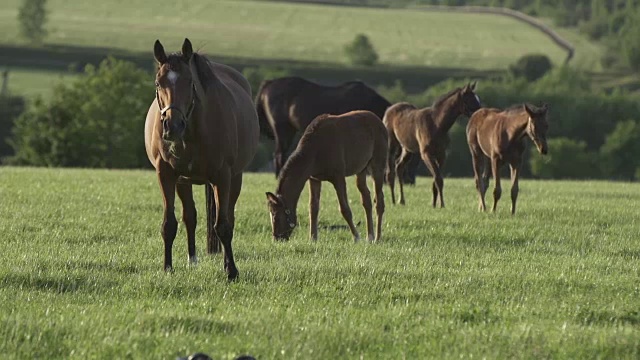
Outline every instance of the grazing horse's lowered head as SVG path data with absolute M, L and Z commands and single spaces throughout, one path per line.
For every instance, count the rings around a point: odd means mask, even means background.
M 547 117 L 548 111 L 548 106 L 545 102 L 540 108 L 525 104 L 523 105 L 525 110 L 529 117 L 526 132 L 535 145 L 540 154 L 546 155 L 548 151 L 546 136 L 548 129 L 548 121 Z
M 272 232 L 274 239 L 279 240 L 288 240 L 297 225 L 297 217 L 294 209 L 291 209 L 286 206 L 282 196 L 276 195 L 270 192 L 266 192 L 268 202 L 268 206 L 271 218 Z
M 190 64 L 193 54 L 191 42 L 186 38 L 182 47 L 182 56 L 168 58 L 159 39 L 154 43 L 154 56 L 158 64 L 155 82 L 156 90 L 156 98 L 162 122 L 162 139 L 171 142 L 182 141 L 186 129 L 195 106 L 196 98 L 196 85 Z

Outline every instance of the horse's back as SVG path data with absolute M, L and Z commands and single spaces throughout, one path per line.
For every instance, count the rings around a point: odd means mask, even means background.
M 321 115 L 312 121 L 301 138 L 299 147 L 311 147 L 318 155 L 316 160 L 323 164 L 319 167 L 327 173 L 335 172 L 341 176 L 350 176 L 358 173 L 374 162 L 383 168 L 386 161 L 388 145 L 387 131 L 379 117 L 375 114 L 369 111 L 358 110 L 339 115 Z
M 226 65 L 209 61 L 210 65 L 214 73 L 226 87 L 233 98 L 233 102 L 225 105 L 234 107 L 232 112 L 235 114 L 237 145 L 237 156 L 232 167 L 233 173 L 241 173 L 252 160 L 258 148 L 259 134 L 259 125 L 251 94 L 250 84 L 242 74 L 233 68 Z

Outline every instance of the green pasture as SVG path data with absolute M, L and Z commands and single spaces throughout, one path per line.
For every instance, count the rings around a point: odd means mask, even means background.
M 49 12 L 48 35 L 43 51 L 48 47 L 80 49 L 87 53 L 130 52 L 136 56 L 147 54 L 151 63 L 153 41 L 161 39 L 169 51 L 177 51 L 185 37 L 189 37 L 198 50 L 223 59 L 244 59 L 278 65 L 293 61 L 313 66 L 331 66 L 342 69 L 348 65 L 342 48 L 360 32 L 368 35 L 380 55 L 380 62 L 386 66 L 425 67 L 485 70 L 504 69 L 526 53 L 545 53 L 558 65 L 567 54 L 543 34 L 530 26 L 507 17 L 484 14 L 462 14 L 429 12 L 412 9 L 391 9 L 357 8 L 257 1 L 180 1 L 168 0 L 146 1 L 109 1 L 51 0 L 47 2 Z M 19 35 L 17 17 L 20 0 L 6 0 L 0 10 L 0 47 L 29 47 Z M 601 49 L 575 33 L 572 38 L 577 48 L 575 65 L 590 70 L 597 70 Z M 24 54 L 12 54 L 13 48 L 6 48 L 0 59 L 0 68 L 17 60 L 37 64 L 35 70 L 52 71 L 58 60 L 44 56 L 22 59 Z M 14 83 L 17 91 L 30 86 L 21 84 L 19 77 Z
M 4 245 L 0 257 L 0 352 L 2 358 L 93 359 L 134 358 L 171 359 L 201 350 L 219 360 L 249 353 L 259 359 L 359 359 L 548 358 L 561 359 L 594 358 L 637 359 L 640 355 L 640 249 L 637 205 L 640 200 L 640 184 L 631 183 L 522 180 L 518 214 L 508 215 L 508 184 L 497 214 L 478 213 L 473 179 L 445 179 L 446 209 L 430 208 L 431 182 L 424 177 L 407 190 L 407 207 L 387 205 L 382 243 L 353 242 L 346 229 L 322 230 L 315 244 L 308 239 L 307 192 L 303 194 L 298 212 L 300 225 L 289 242 L 272 242 L 264 192 L 274 190 L 276 183 L 272 174 L 247 174 L 236 212 L 235 254 L 240 276 L 235 283 L 227 283 L 220 254 L 211 258 L 204 254 L 203 187 L 195 187 L 200 222 L 197 242 L 200 264 L 194 268 L 187 266 L 185 233 L 181 224 L 174 248 L 174 274 L 162 272 L 161 197 L 154 172 L 148 171 L 0 168 L 0 230 Z M 344 225 L 332 187 L 324 185 L 320 217 L 321 226 Z M 349 179 L 349 196 L 356 220 L 364 219 L 354 179 Z

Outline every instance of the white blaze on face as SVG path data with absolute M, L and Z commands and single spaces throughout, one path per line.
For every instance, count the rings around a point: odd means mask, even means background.
M 481 104 L 481 102 L 479 96 L 476 94 L 474 94 L 477 101 L 480 106 Z
M 167 75 L 167 78 L 170 82 L 173 87 L 175 87 L 175 85 L 179 76 L 179 75 L 177 72 L 173 71 L 169 71 Z

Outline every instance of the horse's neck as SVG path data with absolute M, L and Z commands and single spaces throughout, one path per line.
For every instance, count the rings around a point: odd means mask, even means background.
M 460 114 L 459 108 L 455 105 L 456 98 L 455 96 L 451 96 L 442 103 L 432 109 L 432 115 L 434 123 L 439 131 L 442 132 L 447 133 L 453 125 Z
M 509 122 L 508 128 L 508 132 L 510 135 L 510 141 L 522 141 L 527 135 L 528 116 L 525 114 L 518 114 L 513 120 Z
M 306 182 L 311 175 L 313 167 L 313 163 L 305 153 L 298 152 L 294 152 L 287 161 L 281 172 L 277 190 L 277 194 L 282 195 L 285 202 L 285 206 L 296 213 L 297 204 L 302 191 Z

